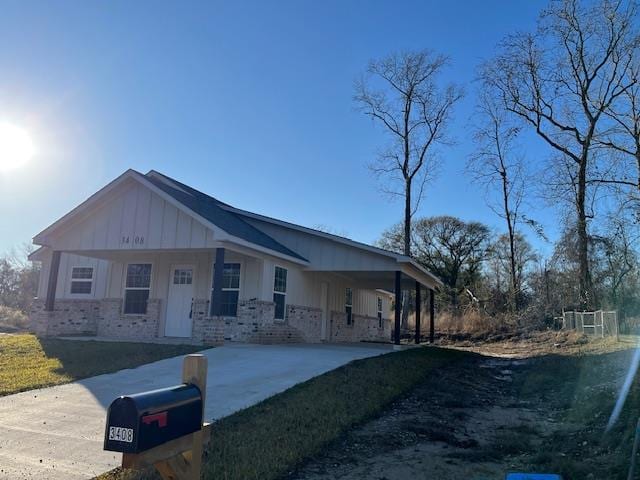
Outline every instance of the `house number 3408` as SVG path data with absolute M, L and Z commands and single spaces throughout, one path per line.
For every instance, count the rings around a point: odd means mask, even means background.
M 123 244 L 127 244 L 140 245 L 144 244 L 144 237 L 142 236 L 132 236 L 134 237 L 127 236 L 123 236 L 122 239 L 121 243 Z

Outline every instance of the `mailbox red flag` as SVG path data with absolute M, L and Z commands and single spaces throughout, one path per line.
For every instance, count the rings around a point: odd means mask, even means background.
M 166 427 L 167 423 L 167 411 L 163 411 L 165 412 L 161 412 L 144 416 L 141 419 L 143 423 L 148 425 L 157 422 L 160 428 Z

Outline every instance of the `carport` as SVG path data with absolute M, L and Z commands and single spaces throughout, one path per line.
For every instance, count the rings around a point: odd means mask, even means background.
M 429 300 L 429 340 L 432 344 L 434 340 L 435 290 L 440 288 L 443 284 L 441 280 L 412 260 L 407 257 L 399 257 L 397 261 L 398 270 L 352 270 L 335 272 L 353 281 L 360 288 L 379 290 L 393 294 L 396 299 L 402 298 L 402 292 L 415 291 L 415 325 L 414 340 L 416 344 L 420 344 L 421 332 L 421 322 L 424 294 L 428 292 Z M 394 344 L 400 345 L 402 308 L 401 302 L 394 301 Z

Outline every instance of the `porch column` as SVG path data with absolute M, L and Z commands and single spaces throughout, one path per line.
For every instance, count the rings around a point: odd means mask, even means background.
M 420 339 L 421 333 L 420 329 L 421 325 L 420 326 L 421 320 L 421 287 L 420 283 L 416 281 L 415 292 L 416 299 L 415 302 L 416 306 L 415 319 L 415 343 L 418 344 L 420 343 Z
M 212 302 L 211 311 L 213 316 L 218 316 L 221 314 L 222 292 L 222 287 L 224 263 L 225 252 L 225 248 L 217 248 L 216 253 L 214 267 L 212 298 Z
M 45 302 L 45 306 L 44 307 L 46 311 L 54 311 L 55 299 L 59 269 L 61 253 L 60 251 L 53 251 L 52 254 L 49 272 L 47 290 Z
M 430 340 L 429 338 L 430 343 L 434 343 L 434 321 L 435 311 L 434 290 L 432 289 L 429 290 L 430 294 Z
M 395 275 L 395 322 L 394 343 L 399 346 L 400 342 L 400 335 L 401 313 L 402 302 L 401 279 L 401 272 L 396 270 Z

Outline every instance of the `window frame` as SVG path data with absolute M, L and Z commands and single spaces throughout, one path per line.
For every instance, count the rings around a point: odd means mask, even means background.
M 69 294 L 73 296 L 82 296 L 93 295 L 94 291 L 95 274 L 96 268 L 95 266 L 79 265 L 72 266 L 70 271 L 69 290 Z M 80 278 L 74 279 L 73 275 L 75 269 L 91 269 L 91 278 Z M 73 292 L 73 283 L 90 283 L 90 292 Z
M 346 323 L 349 327 L 353 325 L 353 287 L 345 287 L 345 295 L 344 304 L 346 319 Z
M 240 294 L 242 290 L 242 286 L 244 265 L 244 261 L 237 260 L 229 261 L 225 260 L 223 264 L 223 277 L 224 275 L 224 265 L 230 265 L 235 264 L 239 265 L 238 284 L 238 288 L 224 287 L 221 288 L 221 292 L 237 292 L 238 296 L 236 304 L 236 315 L 219 315 L 228 318 L 237 318 L 237 310 L 239 305 L 240 299 Z M 211 274 L 211 281 L 209 314 L 213 317 L 213 294 L 215 275 L 215 258 L 212 265 Z
M 153 262 L 147 261 L 137 261 L 135 262 L 129 262 L 124 265 L 126 265 L 123 274 L 123 285 L 122 308 L 122 314 L 126 316 L 135 316 L 146 315 L 148 312 L 148 301 L 151 297 L 151 293 L 153 286 L 155 266 Z M 127 287 L 127 282 L 128 270 L 130 265 L 150 265 L 149 286 L 145 288 L 143 287 Z M 126 312 L 126 294 L 128 290 L 148 290 L 149 294 L 145 308 L 145 313 L 130 313 Z
M 288 281 L 289 276 L 287 268 L 280 265 L 274 265 L 273 276 L 273 287 L 274 315 L 274 321 L 284 322 L 286 319 L 287 302 L 286 304 Z M 277 269 L 284 270 L 285 274 L 284 291 L 276 290 L 276 275 Z M 279 295 L 283 297 L 283 307 L 282 318 L 277 317 L 276 311 L 277 311 L 275 299 L 276 295 Z
M 377 312 L 378 324 L 378 328 L 381 329 L 383 328 L 383 300 L 381 296 L 377 296 Z
M 172 285 L 190 285 L 193 287 L 195 283 L 195 265 L 188 265 L 172 265 L 170 274 L 171 276 L 170 280 Z M 180 275 L 177 278 L 180 280 L 185 279 L 185 282 L 180 281 L 177 283 L 175 282 L 176 278 L 175 273 L 177 271 L 186 271 L 191 270 L 190 282 L 186 281 L 187 277 Z

